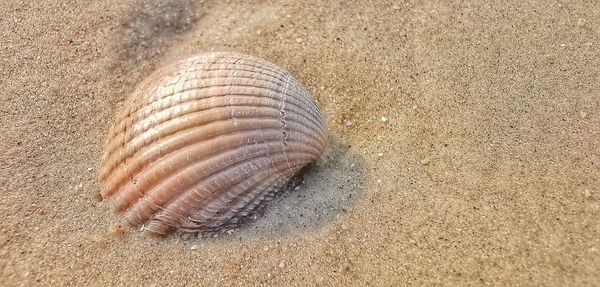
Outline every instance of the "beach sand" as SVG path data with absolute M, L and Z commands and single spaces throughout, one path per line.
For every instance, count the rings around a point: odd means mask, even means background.
M 392 286 L 415 285 L 598 286 L 600 282 L 600 4 L 593 1 L 489 1 L 351 1 L 73 1 L 52 0 L 46 1 L 1 1 L 0 6 L 0 180 L 0 286 Z M 114 115 L 138 83 L 161 64 L 207 51 L 237 51 L 267 59 L 287 69 L 304 84 L 321 105 L 334 140 L 326 155 L 307 171 L 299 188 L 284 193 L 243 226 L 222 233 L 194 236 L 175 234 L 163 239 L 143 236 L 138 230 L 118 227 L 119 216 L 95 198 L 101 187 L 97 179 L 103 145 Z

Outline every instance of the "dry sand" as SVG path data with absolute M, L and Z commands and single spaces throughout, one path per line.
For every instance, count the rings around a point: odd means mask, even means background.
M 423 285 L 600 286 L 600 3 L 593 1 L 540 2 L 513 0 L 498 4 L 475 1 L 349 1 L 281 1 L 103 1 L 1 1 L 0 5 L 0 168 L 0 215 L 0 286 L 119 285 L 144 286 L 262 286 L 380 286 Z M 178 234 L 164 239 L 146 238 L 135 230 L 122 231 L 114 226 L 119 217 L 94 198 L 100 187 L 96 179 L 105 134 L 119 106 L 139 81 L 161 64 L 196 53 L 214 50 L 238 51 L 262 57 L 283 66 L 303 82 L 323 107 L 332 134 L 338 138 L 328 154 L 304 176 L 304 184 L 273 201 L 256 219 L 231 232 L 197 238 Z

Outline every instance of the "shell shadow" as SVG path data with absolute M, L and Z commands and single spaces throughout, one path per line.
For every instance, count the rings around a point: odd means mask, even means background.
M 201 16 L 196 8 L 198 2 L 191 0 L 165 0 L 163 1 L 138 1 L 130 7 L 129 17 L 125 18 L 121 24 L 121 28 L 115 33 L 113 42 L 116 59 L 115 64 L 125 71 L 137 66 L 132 63 L 144 63 L 148 60 L 161 55 L 167 49 L 171 46 L 173 41 L 182 34 L 190 30 Z
M 227 234 L 225 229 L 218 231 L 219 237 L 222 232 L 226 239 L 244 241 L 261 238 L 279 238 L 322 228 L 334 222 L 337 216 L 347 212 L 361 196 L 366 187 L 369 177 L 361 157 L 354 153 L 346 146 L 335 140 L 329 146 L 323 156 L 314 164 L 306 168 L 294 181 L 300 184 L 294 185 L 278 193 L 276 197 L 257 211 L 254 216 L 249 217 L 236 227 L 234 234 Z M 205 232 L 200 236 L 212 239 L 215 232 Z

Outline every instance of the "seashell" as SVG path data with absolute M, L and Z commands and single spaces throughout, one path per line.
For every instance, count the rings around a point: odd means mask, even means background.
M 320 157 L 328 142 L 326 123 L 318 105 L 303 86 L 286 71 L 272 63 L 250 56 L 232 53 L 210 53 L 189 58 L 159 69 L 140 84 L 124 105 L 111 130 L 104 150 L 100 179 L 103 184 L 101 195 L 118 211 L 124 213 L 124 221 L 135 226 L 144 225 L 144 230 L 152 234 L 164 234 L 174 231 L 193 231 L 211 229 L 234 223 L 254 210 L 260 204 L 268 200 L 305 166 Z

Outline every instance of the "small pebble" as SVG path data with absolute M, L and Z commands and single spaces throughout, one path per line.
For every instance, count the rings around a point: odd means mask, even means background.
M 344 120 L 345 125 L 348 126 L 350 126 L 354 123 L 352 121 L 347 119 L 348 120 Z
M 232 229 L 228 230 L 227 233 L 228 235 L 232 235 L 234 232 L 234 230 Z
M 420 161 L 420 162 L 422 165 L 426 165 L 430 164 L 431 160 L 431 158 L 427 157 L 429 158 L 426 158 Z
M 584 196 L 587 198 L 591 197 L 591 191 L 589 189 L 585 189 L 584 192 Z
M 92 171 L 93 169 L 94 168 L 91 167 L 87 168 L 87 171 Z
M 279 265 L 279 268 L 284 268 L 285 267 L 285 263 L 283 262 L 282 261 Z
M 300 43 L 304 40 L 302 38 L 296 38 L 296 42 Z
M 383 115 L 380 119 L 381 122 L 386 123 L 388 120 L 389 119 L 384 116 Z
M 382 180 L 380 179 L 377 180 L 378 183 L 382 183 Z
M 192 245 L 190 249 L 193 250 L 197 250 L 199 248 L 198 245 Z
M 384 154 L 382 153 L 378 153 L 378 157 L 382 157 Z

